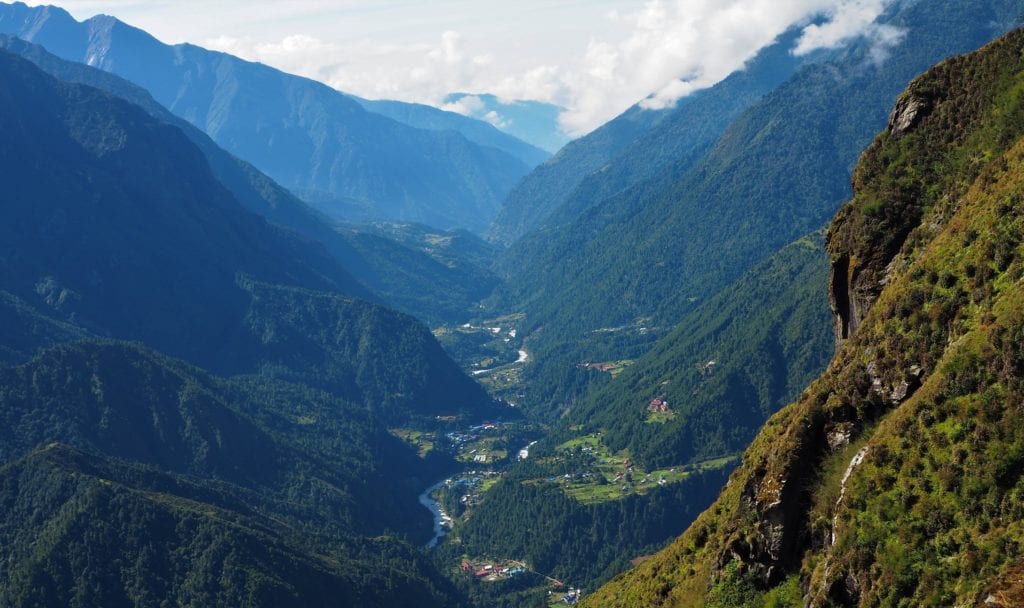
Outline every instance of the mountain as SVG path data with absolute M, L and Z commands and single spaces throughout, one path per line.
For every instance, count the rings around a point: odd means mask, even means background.
M 498 129 L 493 124 L 453 112 L 443 110 L 426 105 L 389 100 L 370 100 L 350 96 L 366 109 L 412 127 L 433 131 L 456 131 L 470 141 L 479 145 L 501 150 L 518 159 L 530 169 L 548 159 L 552 154 Z
M 498 149 L 476 145 L 457 132 L 417 129 L 368 111 L 347 96 L 315 81 L 288 75 L 268 67 L 190 45 L 167 46 L 144 32 L 104 15 L 79 23 L 59 7 L 30 7 L 17 3 L 0 5 L 0 31 L 37 43 L 61 58 L 82 62 L 114 73 L 143 87 L 161 104 L 209 134 L 222 147 L 250 163 L 333 218 L 349 220 L 380 219 L 421 222 L 443 229 L 460 227 L 482 232 L 489 226 L 504 195 L 529 168 L 521 161 Z
M 530 448 L 530 459 L 511 468 L 438 551 L 454 562 L 461 554 L 526 556 L 535 568 L 589 590 L 629 567 L 631 561 L 664 547 L 712 502 L 727 478 L 730 464 L 704 471 L 705 464 L 742 452 L 767 418 L 796 397 L 822 371 L 835 350 L 827 293 L 829 263 L 824 250 L 823 230 L 792 243 L 757 266 L 690 315 L 643 356 L 611 379 L 605 362 L 592 362 L 586 374 L 610 377 L 605 384 L 580 400 L 543 440 Z M 636 482 L 646 476 L 636 471 L 671 471 L 691 466 L 698 476 L 645 493 L 593 504 L 574 499 L 550 479 L 581 472 L 578 464 L 559 463 L 567 445 L 591 443 L 597 438 L 608 453 L 633 463 Z M 649 405 L 655 400 L 668 404 L 666 412 L 652 412 Z
M 445 107 L 456 107 L 460 113 L 492 124 L 502 131 L 514 136 L 552 154 L 556 153 L 572 139 L 561 130 L 559 117 L 566 109 L 552 104 L 529 100 L 506 100 L 490 94 L 451 93 L 444 100 Z
M 5 605 L 148 605 L 173 596 L 186 605 L 299 606 L 329 602 L 389 606 L 415 600 L 437 606 L 458 604 L 458 597 L 417 551 L 392 538 L 365 539 L 386 529 L 415 532 L 427 515 L 415 501 L 406 476 L 416 475 L 415 456 L 407 453 L 405 467 L 396 467 L 407 448 L 372 421 L 362 408 L 330 397 L 268 382 L 233 385 L 133 344 L 87 342 L 48 350 L 24 366 L 0 371 L 3 430 L 0 437 L 0 500 L 4 505 L 0 595 Z M 437 474 L 420 464 L 418 475 Z
M 835 349 L 826 294 L 829 268 L 820 232 L 783 248 L 697 309 L 617 378 L 589 396 L 565 418 L 567 426 L 578 425 L 579 433 L 601 432 L 604 441 L 614 453 L 627 448 L 633 460 L 651 470 L 685 462 L 702 461 L 742 451 L 766 419 L 798 396 L 800 391 L 824 369 Z M 657 400 L 667 403 L 668 415 L 657 417 L 648 410 L 650 402 Z
M 808 59 L 794 57 L 790 51 L 800 31 L 793 28 L 734 73 L 715 86 L 681 99 L 673 108 L 657 110 L 647 109 L 638 104 L 589 134 L 568 144 L 553 158 L 527 175 L 508 195 L 489 233 L 491 239 L 510 245 L 525 235 L 540 231 L 509 252 L 507 269 L 513 268 L 518 254 L 543 244 L 549 234 L 609 196 L 657 176 L 674 180 L 698 159 L 737 115 L 784 81 Z
M 550 159 L 534 169 L 520 181 L 506 197 L 488 233 L 489 240 L 510 245 L 537 227 L 570 195 L 586 176 L 603 168 L 624 148 L 641 134 L 657 125 L 667 112 L 634 107 L 582 138 L 569 142 Z
M 1024 84 L 1024 32 L 1018 30 L 975 53 L 944 61 L 913 82 L 897 101 L 887 126 L 866 151 L 855 171 L 853 199 L 841 208 L 828 231 L 827 247 L 832 269 L 829 292 L 841 347 L 825 373 L 803 392 L 797 401 L 772 418 L 751 445 L 719 500 L 666 550 L 589 597 L 585 606 L 872 606 L 876 605 L 1017 606 L 1024 597 L 1020 566 L 1024 431 L 1019 410 L 1024 398 L 1024 287 L 1024 220 L 1024 106 L 1019 92 Z
M 259 506 L 300 527 L 311 523 L 302 519 L 314 515 L 324 521 L 316 526 L 370 535 L 390 529 L 412 534 L 427 529 L 428 517 L 404 485 L 406 477 L 430 476 L 430 467 L 412 457 L 389 472 L 385 466 L 396 463 L 406 449 L 363 408 L 325 393 L 269 380 L 225 381 L 135 344 L 92 340 L 48 348 L 23 366 L 1 370 L 4 432 L 0 437 L 0 461 L 12 461 L 41 445 L 58 442 L 98 455 L 185 476 L 236 486 L 253 508 Z M 326 491 L 320 494 L 307 491 L 318 484 Z M 368 508 L 386 501 L 388 509 Z M 304 427 L 299 418 L 314 419 Z M 306 486 L 306 494 L 295 493 Z
M 0 365 L 13 365 L 29 360 L 39 348 L 86 339 L 93 337 L 88 331 L 71 323 L 59 321 L 49 317 L 37 308 L 5 291 L 0 290 Z
M 1017 3 L 1000 0 L 967 6 L 962 0 L 944 0 L 927 4 L 908 2 L 893 3 L 879 22 L 906 33 L 879 63 L 874 41 L 861 41 L 799 69 L 791 78 L 739 115 L 689 169 L 675 176 L 669 172 L 600 200 L 566 225 L 524 237 L 502 263 L 529 271 L 515 271 L 493 305 L 499 309 L 526 312 L 527 320 L 522 332 L 538 351 L 572 351 L 573 345 L 594 338 L 596 331 L 625 327 L 639 340 L 642 328 L 650 337 L 659 337 L 651 328 L 672 327 L 703 302 L 782 246 L 822 226 L 849 193 L 850 172 L 858 153 L 886 119 L 888 107 L 913 76 L 949 54 L 973 50 L 1010 26 L 1019 14 Z M 602 355 L 576 349 L 556 364 L 565 366 Z
M 273 182 L 212 146 L 203 136 L 186 132 L 148 110 L 92 86 L 55 79 L 25 59 L 0 50 L 0 161 L 5 177 L 5 204 L 0 212 L 0 357 L 7 366 L 0 370 L 0 481 L 0 604 L 17 606 L 154 606 L 170 598 L 183 605 L 225 606 L 398 605 L 462 606 L 460 595 L 413 543 L 429 537 L 429 516 L 415 496 L 453 465 L 444 455 L 421 457 L 387 428 L 445 414 L 488 415 L 491 401 L 444 353 L 429 331 L 413 319 L 379 305 L 321 244 L 274 225 L 244 207 L 233 192 L 253 194 L 250 204 L 275 201 Z M 239 177 L 229 189 L 220 176 Z
M 54 80 L 26 61 L 0 51 L 0 72 L 6 85 L 0 97 L 0 124 L 6 136 L 0 152 L 9 196 L 0 233 L 7 251 L 0 263 L 0 288 L 56 321 L 73 324 L 93 334 L 136 340 L 225 375 L 262 371 L 307 381 L 395 416 L 470 408 L 490 403 L 483 390 L 457 368 L 426 329 L 408 317 L 354 297 L 368 294 L 321 246 L 276 227 L 243 208 L 213 174 L 200 150 L 178 129 L 157 120 L 138 107 L 93 88 Z
M 390 306 L 431 323 L 461 321 L 478 301 L 490 294 L 497 282 L 497 277 L 487 270 L 492 261 L 494 249 L 467 232 L 449 235 L 428 229 L 422 231 L 435 235 L 435 242 L 450 238 L 473 244 L 461 249 L 476 250 L 468 260 L 457 254 L 438 257 L 372 226 L 339 227 L 247 163 L 226 152 L 204 133 L 183 119 L 176 117 L 153 99 L 144 89 L 110 73 L 78 63 L 62 60 L 41 47 L 12 36 L 0 35 L 0 47 L 31 61 L 44 71 L 58 79 L 92 86 L 122 98 L 142 108 L 155 118 L 179 129 L 200 149 L 217 178 L 245 208 L 264 217 L 270 222 L 294 231 L 311 240 L 320 242 L 334 258 L 364 286 Z

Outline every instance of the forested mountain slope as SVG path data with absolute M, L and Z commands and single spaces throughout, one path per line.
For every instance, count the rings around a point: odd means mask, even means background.
M 768 417 L 797 396 L 824 368 L 835 349 L 828 306 L 828 264 L 821 230 L 782 249 L 707 302 L 614 379 L 596 360 L 583 374 L 607 377 L 603 388 L 593 391 L 553 427 L 551 434 L 530 448 L 530 459 L 510 468 L 506 477 L 487 492 L 482 503 L 439 552 L 525 556 L 544 571 L 588 590 L 630 566 L 630 562 L 667 544 L 712 502 L 727 478 L 733 461 L 705 472 L 705 465 L 743 451 Z M 559 464 L 565 452 L 560 443 L 598 440 L 609 453 L 628 460 L 637 467 L 634 482 L 646 476 L 638 471 L 671 471 L 689 467 L 700 475 L 638 495 L 621 495 L 607 502 L 592 504 L 570 497 L 552 478 L 594 471 L 585 464 Z M 651 411 L 655 400 L 665 405 L 665 411 Z M 611 487 L 613 497 L 623 482 L 597 487 Z
M 532 249 L 542 245 L 551 233 L 612 194 L 658 175 L 670 180 L 686 170 L 703 153 L 735 116 L 787 79 L 807 59 L 794 57 L 790 51 L 799 31 L 794 28 L 716 86 L 681 99 L 675 107 L 661 110 L 645 109 L 639 103 L 594 131 L 566 145 L 556 156 L 527 175 L 506 198 L 489 234 L 493 240 L 510 245 L 525 235 L 530 235 L 508 253 L 502 266 L 507 273 L 514 274 L 515 265 Z
M 1020 12 L 1016 2 L 1005 0 L 978 2 L 940 0 L 933 2 L 894 2 L 881 21 L 905 33 L 880 62 L 872 39 L 853 43 L 831 59 L 806 65 L 784 83 L 735 119 L 694 167 L 666 186 L 653 178 L 605 199 L 548 237 L 515 264 L 524 270 L 509 280 L 495 306 L 527 313 L 523 332 L 538 354 L 534 373 L 538 378 L 562 376 L 568 367 L 585 360 L 605 356 L 607 338 L 623 342 L 630 333 L 636 341 L 660 336 L 652 328 L 669 328 L 752 267 L 788 243 L 823 226 L 848 195 L 850 172 L 860 151 L 883 124 L 894 99 L 914 76 L 951 53 L 972 51 L 1010 27 Z M 557 407 L 558 402 L 550 399 L 542 408 Z
M 566 425 L 580 425 L 582 433 L 600 431 L 612 451 L 627 448 L 635 461 L 651 469 L 741 452 L 766 419 L 797 396 L 825 367 L 834 350 L 826 293 L 828 266 L 820 232 L 789 245 L 757 266 L 691 314 L 631 367 L 588 398 L 568 415 Z M 651 414 L 649 404 L 656 399 L 667 404 L 668 414 L 659 418 Z
M 350 297 L 366 293 L 322 247 L 275 227 L 244 209 L 214 176 L 201 152 L 176 128 L 156 120 L 137 107 L 89 87 L 56 81 L 25 60 L 0 52 L 0 71 L 7 86 L 0 95 L 0 122 L 5 134 L 0 157 L 8 176 L 5 186 L 9 197 L 0 231 L 7 251 L 0 263 L 0 287 L 51 317 L 78 325 L 96 334 L 138 340 L 223 374 L 269 371 L 292 378 L 299 376 L 360 402 L 395 411 L 458 409 L 488 402 L 487 396 L 448 359 L 428 331 L 409 317 Z
M 425 528 L 426 513 L 411 497 L 414 487 L 433 474 L 360 408 L 319 393 L 266 382 L 232 385 L 135 345 L 91 342 L 51 349 L 24 366 L 0 371 L 0 400 L 4 429 L 0 436 L 0 502 L 4 504 L 0 568 L 0 599 L 11 606 L 151 606 L 172 597 L 183 605 L 223 606 L 394 605 L 414 601 L 436 606 L 459 605 L 454 592 L 417 551 L 392 537 L 364 538 L 388 529 L 413 534 Z
M 832 262 L 831 296 L 842 347 L 825 373 L 793 404 L 772 418 L 754 441 L 721 497 L 681 538 L 655 558 L 612 582 L 583 603 L 593 606 L 873 606 L 878 605 L 1017 606 L 1024 597 L 1020 568 L 1024 501 L 1024 434 L 1020 409 L 1024 399 L 1024 219 L 1024 97 L 1024 32 L 1017 31 L 973 54 L 943 62 L 912 83 L 896 104 L 887 128 L 863 155 L 854 177 L 855 198 L 841 209 L 829 229 L 827 248 Z
M 40 44 L 55 55 L 113 72 L 145 88 L 161 104 L 209 134 L 221 147 L 249 162 L 332 217 L 349 220 L 383 219 L 422 222 L 443 229 L 461 227 L 481 232 L 489 226 L 503 197 L 529 167 L 504 151 L 473 143 L 457 132 L 417 129 L 365 110 L 357 102 L 323 84 L 191 45 L 165 45 L 144 32 L 104 15 L 80 23 L 57 7 L 30 7 L 17 3 L 0 5 L 0 31 Z
M 452 322 L 462 320 L 470 308 L 490 293 L 497 281 L 495 276 L 484 269 L 489 262 L 470 263 L 458 258 L 439 260 L 419 250 L 381 236 L 373 227 L 337 228 L 327 217 L 313 209 L 247 163 L 224 151 L 204 133 L 183 119 L 176 117 L 158 103 L 143 89 L 113 74 L 81 64 L 60 59 L 39 46 L 8 35 L 0 35 L 0 47 L 31 61 L 49 74 L 61 80 L 93 86 L 137 105 L 159 120 L 179 128 L 202 152 L 216 177 L 244 207 L 264 217 L 272 223 L 292 230 L 323 245 L 330 254 L 364 286 L 389 305 L 428 322 Z
M 196 606 L 420 605 L 459 606 L 459 595 L 407 538 L 418 544 L 427 538 L 430 517 L 414 497 L 452 464 L 443 458 L 422 458 L 387 430 L 390 425 L 444 414 L 489 412 L 489 397 L 447 357 L 427 329 L 411 318 L 355 297 L 369 294 L 321 245 L 275 226 L 243 207 L 220 175 L 242 175 L 236 191 L 260 193 L 261 175 L 207 148 L 152 112 L 88 85 L 58 81 L 30 62 L 0 50 L 0 162 L 5 175 L 0 242 L 0 356 L 10 368 L 0 369 L 0 529 L 0 604 L 16 606 L 139 606 L 169 601 Z M 244 173 L 214 173 L 210 160 L 220 159 Z M 97 340 L 97 336 L 136 340 L 132 343 Z M 153 347 L 190 361 L 171 360 Z

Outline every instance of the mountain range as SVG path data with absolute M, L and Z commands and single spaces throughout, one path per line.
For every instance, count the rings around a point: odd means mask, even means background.
M 430 518 L 414 498 L 419 489 L 452 464 L 443 459 L 424 459 L 387 431 L 388 426 L 443 415 L 487 416 L 494 412 L 490 398 L 447 357 L 429 331 L 412 318 L 383 307 L 321 244 L 270 223 L 246 208 L 233 193 L 251 194 L 272 181 L 214 147 L 210 141 L 106 91 L 76 82 L 58 80 L 25 59 L 0 50 L 0 128 L 5 135 L 0 151 L 6 185 L 0 265 L 0 310 L 4 363 L 0 392 L 5 431 L 0 434 L 0 499 L 6 505 L 0 595 L 10 605 L 138 605 L 173 597 L 204 605 L 305 605 L 343 598 L 355 604 L 390 606 L 413 597 L 430 605 L 459 605 L 455 591 L 405 538 L 424 539 Z M 21 48 L 43 62 L 39 49 Z
M 227 151 L 247 161 L 334 219 L 414 221 L 442 229 L 465 228 L 481 233 L 488 228 L 504 195 L 531 166 L 519 158 L 540 159 L 540 152 L 493 129 L 481 136 L 490 126 L 456 115 L 445 116 L 443 128 L 417 128 L 364 109 L 359 102 L 320 83 L 189 44 L 171 46 L 109 16 L 98 16 L 81 23 L 56 6 L 32 7 L 16 3 L 0 5 L 0 31 L 39 44 L 55 55 L 115 73 L 147 90 L 157 102 L 202 130 Z M 411 116 L 422 114 L 412 106 L 406 109 Z
M 173 115 L 141 88 L 115 75 L 78 63 L 62 60 L 41 47 L 11 36 L 0 35 L 0 47 L 29 60 L 54 77 L 95 87 L 134 103 L 159 120 L 179 128 L 202 152 L 214 173 L 244 207 L 274 223 L 319 243 L 370 293 L 389 305 L 426 321 L 437 323 L 460 320 L 482 298 L 490 293 L 498 281 L 488 269 L 494 249 L 465 231 L 451 235 L 435 230 L 436 240 L 445 239 L 458 244 L 441 253 L 389 238 L 372 226 L 339 227 L 253 167 L 223 150 L 204 133 L 186 121 Z M 462 250 L 473 252 L 464 260 Z

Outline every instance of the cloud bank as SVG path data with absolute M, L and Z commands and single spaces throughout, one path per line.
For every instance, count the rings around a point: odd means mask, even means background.
M 367 39 L 343 44 L 325 42 L 309 35 L 293 34 L 271 43 L 225 37 L 203 40 L 206 45 L 321 80 L 343 91 L 371 98 L 391 98 L 426 103 L 468 115 L 478 112 L 470 96 L 446 107 L 442 100 L 453 91 L 489 92 L 506 99 L 528 99 L 557 104 L 567 108 L 560 121 L 563 129 L 571 135 L 583 135 L 638 102 L 647 109 L 669 108 L 679 99 L 725 78 L 790 27 L 804 25 L 802 34 L 793 52 L 797 55 L 837 47 L 863 36 L 875 41 L 873 57 L 882 62 L 890 48 L 901 41 L 904 31 L 874 23 L 891 0 L 651 0 L 628 9 L 605 10 L 599 17 L 610 25 L 602 38 L 592 37 L 578 48 L 548 54 L 550 60 L 525 66 L 509 60 L 507 49 L 488 47 L 487 41 L 449 28 L 438 33 L 432 42 L 389 44 Z M 496 114 L 491 121 L 500 127 L 502 118 Z
M 874 22 L 892 0 L 559 0 L 520 0 L 513 6 L 498 0 L 433 0 L 428 4 L 409 0 L 291 0 L 225 0 L 212 4 L 204 0 L 61 0 L 79 19 L 106 11 L 173 43 L 186 40 L 320 80 L 340 90 L 368 98 L 390 98 L 442 106 L 449 92 L 493 93 L 504 99 L 538 100 L 568 108 L 561 118 L 562 129 L 574 135 L 584 134 L 638 102 L 647 109 L 668 108 L 683 96 L 721 81 L 791 26 L 804 27 L 793 53 L 800 55 L 866 38 L 872 42 L 872 58 L 881 62 L 906 32 Z M 471 108 L 450 107 L 455 111 L 471 114 Z M 496 115 L 491 121 L 500 125 L 503 119 Z

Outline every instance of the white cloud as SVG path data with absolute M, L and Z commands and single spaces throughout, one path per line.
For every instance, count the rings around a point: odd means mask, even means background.
M 368 98 L 392 98 L 441 106 L 449 92 L 492 93 L 505 100 L 526 99 L 558 104 L 568 108 L 561 120 L 563 129 L 575 135 L 586 133 L 639 101 L 649 109 L 669 107 L 682 97 L 712 85 L 733 72 L 790 26 L 805 26 L 794 54 L 843 45 L 860 36 L 872 41 L 871 59 L 882 62 L 906 32 L 873 22 L 891 0 L 527 0 L 517 3 L 515 9 L 497 0 L 435 0 L 428 4 L 404 0 L 382 3 L 371 0 L 291 0 L 286 3 L 267 0 L 224 0 L 211 5 L 207 0 L 65 0 L 81 18 L 85 10 L 105 10 L 174 41 L 198 35 L 194 42 L 322 81 L 341 90 Z M 201 9 L 205 18 L 198 25 L 193 16 Z M 469 114 L 479 110 L 463 107 L 450 109 Z
M 453 102 L 442 105 L 441 109 L 467 116 L 473 116 L 477 115 L 487 107 L 484 102 L 480 97 L 473 95 L 466 95 Z
M 874 21 L 885 7 L 885 0 L 848 0 L 839 4 L 828 11 L 828 20 L 821 24 L 812 24 L 803 29 L 802 35 L 793 51 L 795 55 L 800 56 L 819 49 L 832 49 L 840 47 L 855 38 L 868 34 L 880 26 L 875 26 Z
M 481 118 L 496 127 L 502 129 L 511 126 L 512 121 L 506 119 L 495 110 L 491 110 L 482 116 Z
M 839 46 L 861 35 L 870 35 L 876 42 L 873 58 L 882 61 L 889 48 L 900 40 L 902 34 L 894 28 L 873 25 L 874 21 L 890 0 L 649 0 L 641 10 L 633 13 L 613 12 L 608 16 L 628 27 L 630 33 L 616 43 L 592 40 L 578 70 L 562 78 L 571 95 L 570 109 L 562 117 L 562 126 L 569 133 L 583 133 L 613 117 L 644 96 L 641 106 L 652 110 L 670 107 L 679 99 L 697 90 L 711 86 L 742 66 L 760 50 L 789 28 L 820 16 L 826 22 L 806 26 L 796 52 L 805 53 L 816 48 Z

